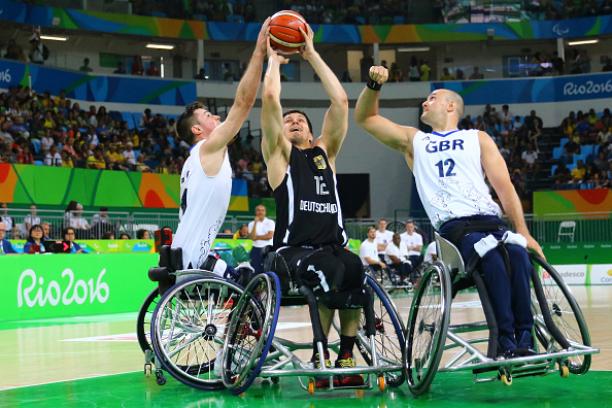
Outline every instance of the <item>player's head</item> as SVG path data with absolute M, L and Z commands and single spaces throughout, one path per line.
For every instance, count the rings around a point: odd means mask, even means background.
M 368 239 L 372 240 L 376 238 L 376 227 L 372 225 L 368 227 L 367 234 Z
M 303 111 L 297 110 L 291 110 L 283 113 L 283 134 L 291 143 L 293 145 L 297 147 L 304 148 L 310 147 L 314 140 L 312 125 L 309 118 Z
M 220 117 L 209 112 L 205 106 L 199 102 L 195 102 L 185 107 L 185 110 L 178 119 L 176 125 L 178 136 L 189 144 L 197 143 L 199 141 L 208 137 L 212 132 L 221 122 Z
M 385 231 L 388 224 L 386 219 L 384 218 L 382 218 L 378 220 L 378 229 L 381 231 Z
M 399 246 L 401 242 L 401 237 L 399 233 L 394 233 L 392 238 L 392 242 L 397 246 L 399 247 Z
M 257 218 L 261 218 L 263 219 L 266 215 L 266 208 L 265 206 L 260 204 L 261 205 L 257 205 L 255 209 L 255 217 Z
M 415 231 L 415 225 L 413 220 L 407 220 L 405 224 L 406 230 L 408 232 L 411 234 Z
M 456 92 L 446 89 L 437 89 L 432 92 L 422 104 L 423 112 L 420 119 L 425 123 L 433 127 L 445 127 L 449 125 L 456 127 L 459 120 L 463 115 L 464 109 L 464 105 L 463 98 Z

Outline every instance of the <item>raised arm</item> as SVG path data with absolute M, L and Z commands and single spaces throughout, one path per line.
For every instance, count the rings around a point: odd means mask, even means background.
M 374 136 L 377 140 L 393 149 L 397 150 L 405 154 L 412 155 L 412 140 L 418 129 L 407 126 L 402 126 L 384 117 L 379 114 L 379 91 L 366 87 L 361 93 L 358 99 L 355 110 L 355 119 L 358 125 Z M 388 70 L 380 66 L 372 66 L 369 72 L 370 79 L 379 85 L 383 85 L 388 79 Z
M 263 24 L 257 39 L 256 45 L 246 70 L 238 85 L 234 102 L 224 122 L 215 128 L 202 148 L 204 152 L 212 153 L 224 149 L 233 139 L 242 127 L 254 104 L 258 89 L 262 72 L 262 67 L 266 52 L 266 43 L 269 21 L 269 17 Z
M 280 66 L 284 64 L 288 63 L 288 59 L 278 54 L 270 45 L 270 41 L 268 38 L 267 43 L 268 66 L 263 81 L 261 118 L 262 134 L 262 152 L 265 162 L 269 165 L 269 161 L 279 147 L 288 160 L 291 147 L 289 141 L 284 138 L 282 134 L 283 123 L 282 108 L 280 101 L 281 86 L 280 73 Z
M 524 215 L 521 202 L 511 181 L 507 167 L 505 162 L 495 143 L 487 133 L 479 131 L 479 140 L 481 151 L 481 162 L 486 175 L 499 198 L 505 213 L 517 231 L 527 239 L 527 245 L 541 256 L 544 257 L 543 251 L 538 243 L 531 235 L 525 222 Z
M 321 137 L 317 140 L 317 144 L 324 148 L 332 165 L 335 163 L 335 158 L 339 151 L 346 136 L 348 125 L 348 98 L 346 93 L 340 82 L 335 74 L 328 66 L 314 48 L 313 41 L 314 34 L 310 26 L 307 26 L 307 33 L 300 29 L 305 39 L 305 45 L 302 51 L 302 57 L 309 62 L 315 72 L 320 79 L 325 91 L 330 99 L 331 104 L 325 114 L 322 126 Z

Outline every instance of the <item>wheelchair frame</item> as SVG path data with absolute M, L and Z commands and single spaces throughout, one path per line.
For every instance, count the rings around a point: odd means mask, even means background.
M 578 304 L 558 273 L 542 259 L 535 255 L 531 256 L 532 263 L 543 268 L 552 280 L 552 284 L 557 285 L 569 306 L 569 312 L 559 306 L 559 299 L 552 299 L 552 305 L 548 306 L 549 300 L 545 298 L 541 281 L 535 270 L 532 276 L 532 308 L 534 316 L 534 346 L 539 342 L 544 352 L 530 356 L 507 358 L 498 358 L 495 353 L 497 334 L 496 323 L 484 285 L 475 269 L 476 265 L 465 266 L 459 251 L 452 243 L 436 234 L 440 260 L 429 266 L 424 274 L 414 297 L 407 326 L 404 366 L 410 391 L 416 396 L 427 392 L 436 372 L 472 370 L 475 382 L 500 380 L 510 386 L 513 377 L 543 375 L 556 371 L 556 364 L 562 377 L 567 377 L 569 373 L 582 374 L 587 373 L 590 363 L 590 355 L 600 351 L 590 346 L 590 336 Z M 450 325 L 450 318 L 453 287 L 466 277 L 472 277 L 476 283 L 487 321 L 468 324 Z M 573 314 L 579 329 L 581 339 L 567 338 L 569 333 L 562 333 L 553 319 L 564 320 L 566 312 Z M 431 338 L 426 344 L 425 361 L 414 355 L 417 344 L 417 337 L 424 335 Z M 489 329 L 489 337 L 465 339 L 458 334 Z M 440 314 L 428 322 L 416 320 L 423 309 L 425 313 L 438 309 Z M 444 351 L 459 349 L 443 367 L 438 368 Z M 437 304 L 426 306 L 421 304 L 427 297 L 427 291 L 440 298 Z M 489 343 L 488 352 L 484 353 L 476 348 L 476 343 Z M 482 379 L 477 376 L 489 372 L 497 372 L 492 376 Z M 571 360 L 582 359 L 579 365 Z
M 234 322 L 245 314 L 241 308 L 242 300 L 237 307 L 237 313 L 233 316 L 224 347 L 223 380 L 224 384 L 233 394 L 240 394 L 248 388 L 257 376 L 271 379 L 274 383 L 281 377 L 298 376 L 301 387 L 311 394 L 315 392 L 315 377 L 322 378 L 329 377 L 329 386 L 324 390 L 344 389 L 357 389 L 372 388 L 372 375 L 376 375 L 379 389 L 384 390 L 387 384 L 387 375 L 390 380 L 388 385 L 397 386 L 404 382 L 401 363 L 401 345 L 403 341 L 403 329 L 395 307 L 375 280 L 367 276 L 367 289 L 374 292 L 390 317 L 392 327 L 384 328 L 382 318 L 378 323 L 382 326 L 376 327 L 377 323 L 371 300 L 369 305 L 364 305 L 362 317 L 365 323 L 358 332 L 357 345 L 368 365 L 351 368 L 326 368 L 323 346 L 324 337 L 319 318 L 316 300 L 312 290 L 304 285 L 298 288 L 292 285 L 290 303 L 295 304 L 293 298 L 299 294 L 308 304 L 310 317 L 313 324 L 314 339 L 318 348 L 320 368 L 316 368 L 312 362 L 301 360 L 294 352 L 298 350 L 312 350 L 312 343 L 295 342 L 275 336 L 275 324 L 258 339 L 259 343 L 266 341 L 265 345 L 255 347 L 249 355 L 246 363 L 241 366 L 235 363 L 234 350 L 236 344 L 233 333 L 240 326 Z M 276 274 L 269 272 L 255 276 L 245 290 L 245 297 L 252 292 L 250 287 L 265 281 L 269 292 L 275 291 L 277 303 L 273 306 L 265 308 L 265 315 L 272 315 L 273 321 L 277 320 L 281 297 L 279 288 L 280 284 Z M 377 341 L 382 345 L 383 341 L 377 340 L 377 336 L 385 336 L 385 330 L 393 330 L 397 338 L 397 349 L 400 350 L 394 361 L 387 356 L 384 349 L 381 354 L 377 348 Z M 333 381 L 333 375 L 367 375 L 363 385 L 335 387 Z M 338 351 L 339 341 L 327 345 L 330 349 Z

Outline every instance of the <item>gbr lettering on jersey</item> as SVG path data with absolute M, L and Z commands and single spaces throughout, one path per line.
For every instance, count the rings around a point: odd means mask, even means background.
M 432 223 L 436 228 L 446 221 L 456 218 L 477 215 L 500 215 L 501 211 L 499 207 L 493 200 L 487 185 L 481 163 L 479 138 L 477 130 L 456 130 L 445 134 L 417 132 L 413 141 L 414 157 L 413 169 L 418 192 L 426 212 Z

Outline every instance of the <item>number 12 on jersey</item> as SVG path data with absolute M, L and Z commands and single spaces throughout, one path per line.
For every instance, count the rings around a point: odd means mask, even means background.
M 434 165 L 438 167 L 439 175 L 439 177 L 446 177 L 453 176 L 457 175 L 453 171 L 455 164 L 454 160 L 449 158 L 445 160 L 441 160 Z M 446 166 L 446 172 L 444 171 Z

